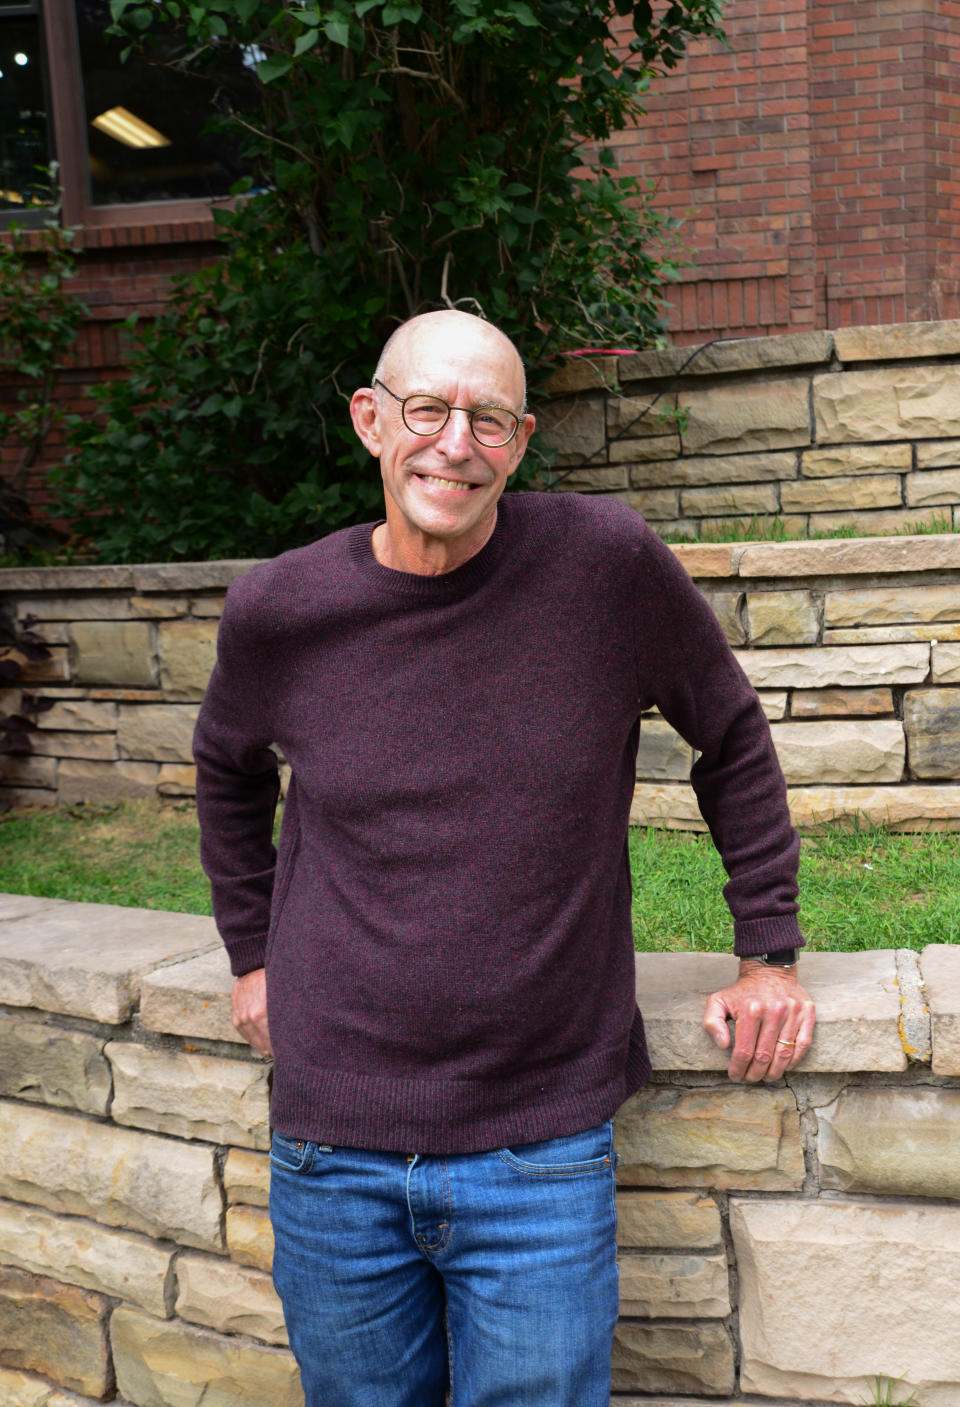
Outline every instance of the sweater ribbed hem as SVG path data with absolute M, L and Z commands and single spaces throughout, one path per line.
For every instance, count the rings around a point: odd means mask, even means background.
M 737 957 L 752 957 L 763 953 L 804 946 L 805 940 L 800 931 L 795 913 L 775 916 L 736 921 L 734 928 L 734 951 Z
M 649 1078 L 650 1068 L 640 1015 L 636 1014 L 627 1052 L 620 1048 L 587 1056 L 576 1061 L 499 1080 L 445 1080 L 380 1076 L 277 1062 L 270 1109 L 273 1128 L 286 1135 L 335 1145 L 441 1156 L 484 1151 L 576 1133 L 612 1117 L 625 1099 Z

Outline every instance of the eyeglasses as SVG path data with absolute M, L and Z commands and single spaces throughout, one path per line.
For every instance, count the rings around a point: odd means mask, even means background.
M 440 398 L 422 394 L 416 394 L 403 398 L 396 394 L 378 378 L 374 378 L 374 386 L 378 385 L 400 404 L 404 424 L 411 432 L 420 436 L 430 436 L 439 433 L 444 428 L 453 410 L 459 410 L 467 414 L 473 436 L 479 443 L 488 447 L 502 447 L 514 439 L 522 419 L 509 409 L 493 405 L 485 405 L 474 409 L 452 406 Z

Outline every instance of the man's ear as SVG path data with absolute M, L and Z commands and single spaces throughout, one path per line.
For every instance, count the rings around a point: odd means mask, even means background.
M 369 386 L 358 389 L 353 395 L 350 402 L 350 414 L 355 431 L 361 441 L 374 458 L 380 458 L 382 446 L 380 433 L 379 416 L 375 390 Z
M 523 418 L 519 427 L 513 443 L 515 447 L 515 457 L 511 467 L 508 471 L 508 478 L 515 472 L 524 456 L 528 442 L 535 429 L 535 417 L 531 414 L 526 414 Z

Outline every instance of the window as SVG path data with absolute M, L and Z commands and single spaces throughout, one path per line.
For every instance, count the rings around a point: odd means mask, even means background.
M 231 135 L 204 131 L 213 112 L 247 108 L 254 99 L 254 83 L 238 52 L 226 51 L 216 77 L 177 72 L 162 61 L 174 52 L 175 40 L 162 38 L 147 60 L 134 54 L 121 63 L 122 41 L 105 34 L 110 23 L 109 0 L 0 0 L 0 219 L 39 223 L 45 216 L 35 203 L 50 199 L 46 169 L 52 160 L 58 161 L 65 223 L 91 225 L 196 217 L 208 210 L 210 201 L 224 197 L 245 168 Z

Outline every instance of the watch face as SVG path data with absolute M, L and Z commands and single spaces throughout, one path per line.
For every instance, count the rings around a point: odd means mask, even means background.
M 793 966 L 798 960 L 798 951 L 795 947 L 790 949 L 784 949 L 760 955 L 760 960 L 768 965 L 779 966 Z

